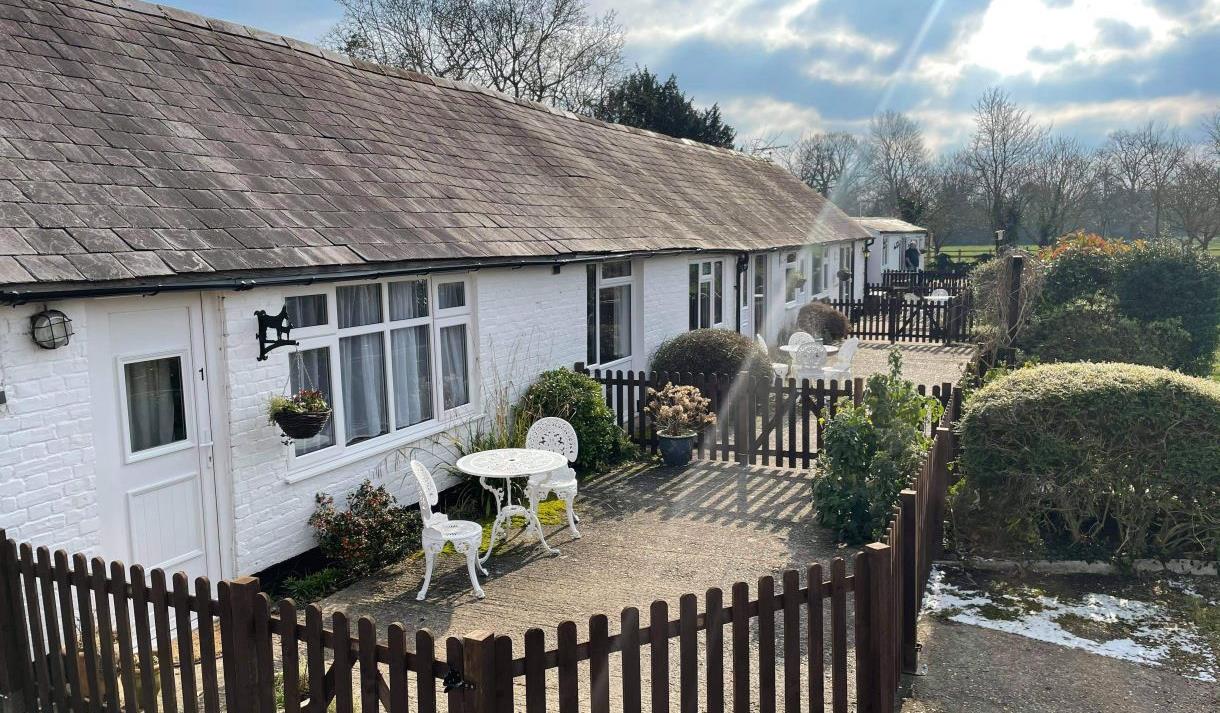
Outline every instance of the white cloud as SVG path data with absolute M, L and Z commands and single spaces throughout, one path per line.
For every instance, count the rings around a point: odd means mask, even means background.
M 1183 20 L 1167 17 L 1145 0 L 1078 0 L 1070 4 L 1050 3 L 1045 0 L 994 0 L 982 15 L 961 28 L 957 41 L 943 54 L 924 58 L 919 65 L 919 73 L 951 82 L 967 68 L 983 68 L 1004 77 L 1026 76 L 1035 80 L 1057 73 L 1074 64 L 1103 65 L 1126 59 L 1150 57 L 1166 49 L 1191 29 Z M 1104 34 L 1107 24 L 1129 27 L 1143 39 L 1134 43 L 1106 43 Z M 1192 21 L 1220 22 L 1216 2 Z

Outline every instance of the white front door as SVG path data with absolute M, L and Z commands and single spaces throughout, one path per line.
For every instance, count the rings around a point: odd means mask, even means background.
M 201 295 L 194 293 L 114 300 L 93 300 L 88 319 L 90 364 L 99 504 L 102 515 L 102 555 L 107 558 L 199 576 L 220 577 L 219 540 L 212 463 L 212 430 L 206 383 Z

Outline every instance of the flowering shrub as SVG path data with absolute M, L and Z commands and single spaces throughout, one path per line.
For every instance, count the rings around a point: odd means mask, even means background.
M 396 498 L 382 486 L 375 486 L 368 478 L 348 496 L 348 510 L 337 510 L 332 496 L 320 492 L 316 497 L 316 509 L 309 521 L 323 554 L 351 575 L 356 576 L 372 572 L 396 561 L 420 546 L 421 522 L 417 509 L 398 505 Z
M 1143 245 L 1144 241 L 1109 240 L 1099 235 L 1079 230 L 1061 236 L 1054 245 L 1043 249 L 1039 251 L 1039 258 L 1048 261 L 1052 261 L 1072 252 L 1087 252 L 1114 255 L 1127 252 Z
M 717 416 L 710 412 L 710 400 L 702 395 L 696 386 L 676 386 L 669 382 L 662 390 L 649 389 L 649 403 L 646 410 L 653 418 L 661 434 L 669 436 L 679 436 L 691 434 L 706 426 L 715 425 Z
M 901 355 L 896 349 L 890 354 L 890 374 L 874 374 L 868 380 L 861 404 L 856 405 L 849 399 L 842 399 L 835 416 L 827 421 L 818 458 L 819 472 L 812 484 L 817 521 L 848 542 L 854 544 L 878 538 L 883 532 L 900 491 L 919 468 L 930 444 L 924 425 L 940 418 L 944 410 L 937 398 L 920 396 L 913 382 L 901 378 Z
M 291 397 L 279 396 L 273 396 L 269 401 L 267 410 L 269 423 L 274 423 L 277 415 L 285 413 L 321 413 L 330 411 L 330 406 L 321 392 L 316 390 L 302 389 Z

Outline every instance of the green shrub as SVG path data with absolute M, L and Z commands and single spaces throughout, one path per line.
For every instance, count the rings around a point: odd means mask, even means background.
M 281 587 L 285 596 L 292 599 L 299 605 L 315 602 L 337 591 L 344 586 L 346 579 L 341 571 L 333 566 L 324 568 L 298 577 L 289 577 L 284 580 Z
M 322 493 L 317 494 L 315 511 L 307 522 L 314 530 L 321 552 L 345 573 L 354 576 L 367 574 L 398 560 L 407 554 L 419 548 L 422 526 L 418 510 L 413 507 L 399 506 L 395 497 L 382 486 L 375 486 L 367 478 L 357 489 L 348 495 L 347 511 L 336 509 L 333 496 Z
M 931 441 L 924 433 L 924 424 L 940 418 L 942 407 L 935 398 L 920 396 L 914 384 L 901 378 L 901 353 L 895 350 L 890 355 L 890 374 L 874 374 L 868 378 L 861 405 L 856 405 L 847 399 L 841 401 L 835 416 L 827 421 L 818 457 L 819 472 L 813 482 L 813 495 L 818 523 L 833 530 L 848 543 L 855 544 L 879 538 L 890 520 L 892 508 L 900 492 L 921 465 Z
M 1220 262 L 1216 257 L 1200 251 L 1188 250 L 1177 244 L 1162 241 L 1137 245 L 1136 249 L 1117 254 L 1114 258 L 1117 273 L 1113 290 L 1118 299 L 1120 311 L 1132 318 L 1147 322 L 1177 319 L 1191 338 L 1184 346 L 1183 363 L 1176 366 L 1186 372 L 1197 375 L 1209 375 L 1217 348 L 1220 325 Z
M 827 342 L 838 342 L 846 339 L 850 331 L 850 322 L 847 316 L 825 303 L 815 301 L 805 305 L 799 310 L 796 322 L 798 328 L 816 337 L 820 337 Z
M 734 331 L 722 329 L 698 329 L 678 335 L 662 343 L 653 355 L 650 370 L 658 372 L 681 373 L 726 374 L 735 377 L 741 370 L 747 370 L 757 378 L 771 378 L 769 359 L 752 339 Z
M 557 369 L 542 373 L 522 397 L 518 408 L 530 421 L 549 416 L 561 417 L 571 423 L 577 435 L 579 443 L 579 455 L 575 466 L 582 471 L 595 471 L 618 462 L 630 453 L 631 446 L 604 399 L 603 387 L 591 378 L 567 369 Z
M 1183 330 L 1178 319 L 1144 322 L 1120 314 L 1116 299 L 1102 294 L 1074 299 L 1064 304 L 1050 307 L 1035 316 L 1021 338 L 1020 347 L 1043 362 L 1082 361 L 1118 361 L 1136 364 L 1182 368 L 1188 365 L 1191 335 Z
M 960 533 L 977 543 L 1001 543 L 1006 549 L 1021 544 L 1029 555 L 1103 556 L 1123 560 L 1141 557 L 1220 556 L 1220 384 L 1142 365 L 1078 363 L 1045 365 L 1017 370 L 979 390 L 967 403 L 960 424 L 962 452 L 959 463 L 965 476 L 953 505 Z

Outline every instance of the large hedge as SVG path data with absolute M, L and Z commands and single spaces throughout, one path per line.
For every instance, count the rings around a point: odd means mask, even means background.
M 630 445 L 606 403 L 602 386 L 590 377 L 564 368 L 543 372 L 524 394 L 518 406 L 518 412 L 528 424 L 539 418 L 550 416 L 563 418 L 571 423 L 578 437 L 579 451 L 575 466 L 582 471 L 594 471 L 613 464 L 629 453 Z
M 1126 316 L 1120 312 L 1115 298 L 1103 294 L 1073 299 L 1061 305 L 1050 306 L 1035 315 L 1022 339 L 1023 348 L 1043 362 L 1089 361 L 1096 362 L 1112 361 L 1153 366 L 1168 366 L 1180 369 L 1190 366 L 1190 359 L 1183 354 L 1184 346 L 1191 342 L 1191 335 L 1183 329 L 1178 318 L 1145 322 Z
M 1203 252 L 1188 250 L 1178 244 L 1163 241 L 1127 243 L 1083 235 L 1066 236 L 1046 257 L 1045 279 L 1031 325 L 1059 320 L 1079 312 L 1080 300 L 1097 304 L 1099 300 L 1111 303 L 1115 319 L 1124 320 L 1118 331 L 1143 330 L 1142 340 L 1165 340 L 1170 333 L 1174 337 L 1149 350 L 1136 339 L 1128 342 L 1131 355 L 1119 353 L 1112 358 L 1126 362 L 1148 361 L 1150 353 L 1159 351 L 1164 357 L 1154 365 L 1177 369 L 1195 375 L 1210 374 L 1220 340 L 1220 260 Z M 1073 342 L 1082 348 L 1077 352 L 1033 334 L 1021 338 L 1019 346 L 1038 361 L 1096 359 L 1098 348 L 1083 336 Z
M 771 372 L 768 357 L 754 340 L 734 331 L 722 329 L 698 329 L 678 335 L 662 343 L 653 355 L 650 367 L 655 372 L 684 373 L 725 374 L 734 376 L 743 369 L 759 378 L 771 378 Z
M 959 462 L 965 477 L 954 497 L 956 519 L 967 540 L 1025 546 L 1028 554 L 1109 557 L 1121 560 L 1142 557 L 1220 557 L 1220 383 L 1152 367 L 1110 363 L 1071 363 L 1021 368 L 983 387 L 968 400 L 959 425 L 963 450 Z

